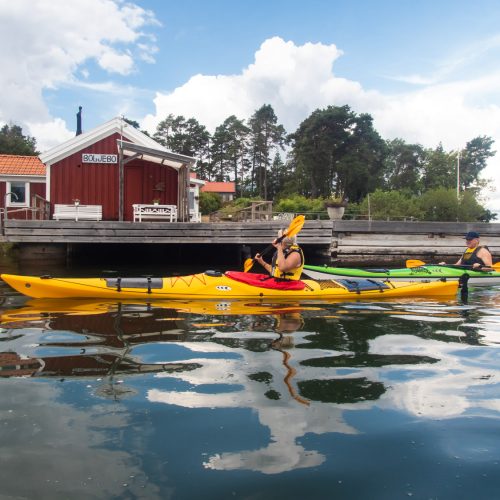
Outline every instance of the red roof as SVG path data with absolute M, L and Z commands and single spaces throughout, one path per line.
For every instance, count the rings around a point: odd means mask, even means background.
M 45 166 L 37 156 L 22 156 L 16 155 L 0 154 L 0 175 L 13 175 L 36 176 L 46 176 L 46 171 Z
M 235 193 L 235 182 L 209 182 L 207 181 L 205 185 L 201 189 L 202 192 L 227 193 Z

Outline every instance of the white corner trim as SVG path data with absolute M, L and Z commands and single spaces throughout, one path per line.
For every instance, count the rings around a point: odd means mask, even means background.
M 52 165 L 48 164 L 46 166 L 46 186 L 45 199 L 50 202 L 50 194 L 51 174 L 51 166 Z

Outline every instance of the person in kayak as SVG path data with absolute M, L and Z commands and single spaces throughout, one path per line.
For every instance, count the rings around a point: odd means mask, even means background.
M 470 231 L 465 236 L 467 248 L 455 265 L 463 265 L 470 266 L 474 269 L 492 270 L 492 256 L 487 246 L 479 246 L 480 236 L 476 231 Z M 446 264 L 445 262 L 441 262 L 440 265 Z
M 274 239 L 273 246 L 277 249 L 273 256 L 271 265 L 265 261 L 259 253 L 255 254 L 255 259 L 272 277 L 289 280 L 300 280 L 304 264 L 304 256 L 301 248 L 297 243 L 296 235 L 292 237 L 285 237 L 282 241 L 278 243 Z M 282 236 L 283 232 L 281 229 L 278 233 L 278 239 Z

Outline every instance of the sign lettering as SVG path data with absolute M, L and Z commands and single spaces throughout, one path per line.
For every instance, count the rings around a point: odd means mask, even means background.
M 118 163 L 118 155 L 114 154 L 101 154 L 87 153 L 83 153 L 82 156 L 82 163 Z

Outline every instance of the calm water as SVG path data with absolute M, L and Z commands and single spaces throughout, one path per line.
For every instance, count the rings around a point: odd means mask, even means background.
M 311 303 L 192 302 L 138 303 L 27 300 L 1 286 L 0 408 L 0 498 L 110 498 L 187 499 L 195 498 L 374 499 L 492 499 L 500 497 L 500 288 L 472 289 L 467 304 L 460 299 L 444 302 L 424 300 L 375 302 Z

